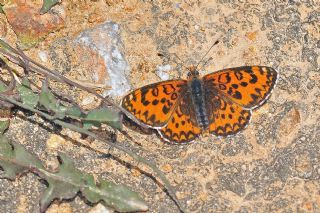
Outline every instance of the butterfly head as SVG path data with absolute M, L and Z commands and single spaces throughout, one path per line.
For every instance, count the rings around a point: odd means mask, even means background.
M 197 78 L 198 78 L 200 74 L 199 73 L 199 72 L 195 66 L 192 66 L 188 68 L 188 72 L 189 71 L 187 75 L 188 79 Z

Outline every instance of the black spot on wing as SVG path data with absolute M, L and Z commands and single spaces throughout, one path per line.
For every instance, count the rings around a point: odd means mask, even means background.
M 251 94 L 251 99 L 252 97 L 254 104 L 258 99 L 260 97 L 254 94 Z
M 152 91 L 152 95 L 156 97 L 159 95 L 159 90 L 156 86 L 156 88 L 153 88 Z
M 165 129 L 165 131 L 161 130 L 162 135 L 167 139 L 172 142 L 181 143 L 189 142 L 190 141 L 194 140 L 197 136 L 192 131 L 184 132 L 174 133 L 169 129 Z M 182 139 L 183 138 L 185 139 Z
M 251 78 L 249 81 L 252 85 L 253 84 L 257 83 L 257 79 L 258 80 L 256 75 L 254 74 L 250 74 Z
M 232 84 L 231 86 L 235 89 L 239 88 L 238 87 L 238 84 Z
M 248 85 L 248 83 L 246 82 L 242 82 L 239 84 L 243 87 L 249 86 Z
M 250 115 L 251 117 L 250 111 L 244 110 L 243 111 L 242 109 L 241 114 L 238 119 L 238 122 L 233 124 L 226 124 L 222 126 L 217 126 L 217 128 L 211 133 L 221 136 L 226 136 L 238 133 L 239 131 L 243 130 L 250 120 Z M 230 114 L 228 115 L 229 119 L 232 119 L 234 117 Z
M 255 92 L 261 96 L 262 96 L 261 90 L 262 91 L 260 88 L 255 88 Z
M 162 108 L 162 112 L 165 114 L 169 113 L 171 107 L 168 107 L 164 105 Z
M 142 89 L 144 90 L 140 90 L 142 91 L 141 94 L 141 101 L 144 106 L 147 106 L 151 103 L 147 100 L 146 99 L 146 94 L 150 91 L 147 89 Z
M 156 105 L 160 102 L 158 101 L 160 100 L 156 99 L 152 101 L 152 105 Z
M 242 95 L 239 91 L 235 91 L 235 93 L 233 93 L 232 97 L 236 99 L 242 99 Z
M 163 88 L 163 92 L 167 95 L 171 94 L 173 90 L 174 92 L 175 88 L 174 89 L 173 85 L 167 84 L 168 85 L 164 85 Z
M 150 103 L 147 99 L 146 101 L 143 97 L 142 101 L 141 101 L 144 106 L 148 106 Z
M 155 123 L 156 118 L 154 114 L 152 114 L 148 119 L 148 121 L 151 121 L 151 123 Z
M 235 71 L 235 73 L 234 73 L 237 79 L 238 80 L 242 80 L 243 78 L 243 74 L 239 71 Z
M 171 99 L 174 100 L 176 100 L 178 98 L 178 94 L 176 93 L 172 93 L 171 95 Z
M 220 74 L 218 78 L 218 82 L 223 84 L 228 83 L 231 81 L 231 77 L 230 77 L 229 73 L 222 73 L 224 74 Z M 223 78 L 223 76 L 225 78 L 225 82 Z

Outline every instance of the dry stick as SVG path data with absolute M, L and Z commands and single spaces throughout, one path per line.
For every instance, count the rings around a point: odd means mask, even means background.
M 9 86 L 8 84 L 7 90 L 2 92 L 4 94 L 8 94 L 13 91 L 16 86 L 16 82 L 13 72 L 13 71 L 4 61 L 4 64 L 1 64 L 1 68 L 2 66 L 3 68 L 8 70 L 9 73 L 12 80 L 11 79 Z M 1 63 L 3 62 L 1 59 Z
M 24 105 L 14 100 L 4 96 L 0 95 L 0 98 L 3 99 L 20 107 L 34 112 L 39 114 L 59 125 L 90 136 L 98 140 L 105 142 L 110 146 L 118 149 L 128 154 L 136 160 L 145 164 L 149 166 L 160 178 L 163 182 L 167 189 L 168 193 L 177 205 L 181 212 L 185 212 L 169 182 L 166 178 L 164 174 L 156 167 L 154 163 L 147 161 L 134 153 L 116 144 L 106 141 L 97 136 L 93 133 L 87 130 L 82 129 L 73 125 L 63 122 L 59 120 L 54 120 L 53 121 L 54 117 L 33 108 Z M 23 60 L 20 58 L 13 55 L 1 48 L 0 45 L 0 52 L 8 58 L 12 62 L 21 66 L 25 66 L 25 61 L 32 62 L 40 68 L 38 68 L 29 63 L 28 64 L 28 71 L 39 72 L 47 76 L 60 82 L 64 82 L 68 84 L 82 89 L 97 96 L 99 98 L 116 108 L 125 114 L 134 121 L 140 125 L 144 127 L 145 125 L 139 121 L 123 108 L 115 104 L 111 101 L 106 99 L 102 96 L 94 91 L 74 82 L 73 82 L 59 73 L 48 69 L 42 65 L 34 61 L 23 54 Z M 5 43 L 6 47 L 13 52 L 21 56 L 21 53 L 16 50 L 9 45 Z M 101 151 L 93 148 L 96 152 L 101 152 Z

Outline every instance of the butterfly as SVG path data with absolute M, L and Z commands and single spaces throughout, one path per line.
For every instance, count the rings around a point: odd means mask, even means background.
M 200 78 L 198 70 L 194 67 L 190 67 L 187 80 L 181 79 L 169 80 L 151 84 L 135 90 L 131 92 L 123 98 L 121 105 L 128 112 L 136 119 L 146 126 L 157 130 L 161 137 L 166 141 L 173 143 L 183 143 L 192 141 L 204 133 L 208 132 L 217 136 L 227 136 L 235 134 L 242 130 L 249 124 L 251 116 L 252 110 L 262 105 L 269 97 L 277 82 L 278 74 L 276 70 L 270 67 L 262 66 L 241 66 L 243 67 L 230 68 L 217 71 L 206 75 Z

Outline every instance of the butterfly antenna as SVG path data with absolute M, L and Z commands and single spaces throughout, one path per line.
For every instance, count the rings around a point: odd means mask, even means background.
M 182 63 L 177 63 L 177 61 L 175 61 L 175 62 L 188 70 L 190 69 L 188 67 L 184 65 L 186 63 L 175 53 L 173 53 L 174 56 L 178 59 L 180 59 L 178 60 Z
M 213 47 L 219 43 L 219 40 L 216 40 L 211 46 L 201 59 L 196 66 L 196 70 L 200 64 L 206 56 L 211 50 Z M 209 60 L 211 60 L 210 58 Z
M 179 66 L 181 66 L 187 69 L 187 70 L 191 69 L 185 66 L 183 61 L 182 60 L 176 53 L 172 53 L 172 54 L 174 57 L 172 60 L 171 57 L 166 55 L 167 54 L 159 53 L 158 52 L 158 56 L 167 58 L 169 61 L 171 60 L 177 64 Z M 179 74 L 179 77 L 181 77 L 181 72 L 177 73 Z M 178 61 L 176 60 L 177 58 L 178 60 Z
M 203 66 L 204 68 L 208 63 L 210 61 L 214 59 L 211 57 L 209 58 L 205 61 L 201 67 L 201 68 L 199 68 L 200 71 Z

